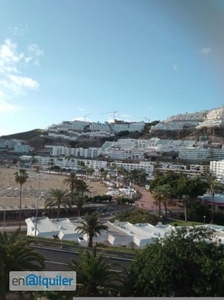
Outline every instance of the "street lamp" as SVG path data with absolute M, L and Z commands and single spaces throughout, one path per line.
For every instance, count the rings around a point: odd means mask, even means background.
M 6 213 L 6 207 L 4 204 L 3 209 L 4 209 L 3 212 L 4 216 L 3 214 L 3 231 L 5 231 L 5 227 Z M 4 203 L 5 205 L 5 202 Z
M 204 217 L 204 224 L 205 222 L 206 216 L 204 214 L 203 219 Z
M 36 171 L 38 174 L 38 195 L 36 203 L 36 212 L 35 227 L 35 238 L 36 236 L 37 230 L 38 214 L 39 205 L 40 197 L 40 168 L 37 168 Z

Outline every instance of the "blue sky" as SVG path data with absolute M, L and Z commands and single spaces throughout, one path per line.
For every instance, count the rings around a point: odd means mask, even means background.
M 224 23 L 224 0 L 76 0 L 40 0 L 36 1 L 24 0 L 14 1 L 0 0 L 0 135 L 15 133 L 38 128 L 43 129 L 54 123 L 59 123 L 64 120 L 111 121 L 114 116 L 118 119 L 133 121 L 163 120 L 172 115 L 215 108 L 223 106 L 224 86 L 224 37 L 223 33 Z

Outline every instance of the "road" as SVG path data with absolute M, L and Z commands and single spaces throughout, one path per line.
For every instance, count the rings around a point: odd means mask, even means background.
M 141 193 L 141 196 L 139 200 L 135 201 L 136 206 L 139 208 L 147 209 L 148 210 L 155 213 L 157 209 L 157 208 L 154 203 L 155 201 L 153 197 L 152 193 L 151 193 L 143 187 L 137 186 L 138 185 L 133 185 L 133 188 Z M 167 205 L 168 210 L 175 211 L 180 211 L 181 209 L 181 208 L 174 205 L 171 205 L 168 201 L 168 207 Z M 163 209 L 163 204 L 162 207 Z
M 77 252 L 72 252 L 65 250 L 52 249 L 50 248 L 44 247 L 32 246 L 33 249 L 37 252 L 43 255 L 43 256 L 46 260 L 45 265 L 45 271 L 64 271 L 71 270 L 64 264 L 71 263 L 73 259 L 75 261 L 79 261 L 79 253 Z M 115 266 L 111 269 L 118 271 L 123 271 L 128 268 L 128 267 L 133 260 L 134 259 L 126 258 L 122 258 L 122 254 L 121 252 L 121 257 L 114 257 L 114 256 L 110 254 L 110 257 L 106 252 L 104 256 L 108 262 L 109 263 L 115 262 L 119 266 Z

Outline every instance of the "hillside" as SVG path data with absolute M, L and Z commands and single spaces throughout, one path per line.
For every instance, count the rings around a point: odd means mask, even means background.
M 46 130 L 36 129 L 24 132 L 3 136 L 0 138 L 10 139 L 14 139 L 23 140 L 32 147 L 36 151 L 43 149 L 45 145 L 58 145 L 71 147 L 76 148 L 80 147 L 84 148 L 95 147 L 101 147 L 105 141 L 109 140 L 110 141 L 116 140 L 121 138 L 144 139 L 148 139 L 156 137 L 160 139 L 170 139 L 177 140 L 175 139 L 185 140 L 206 141 L 210 142 L 223 143 L 224 145 L 224 127 L 217 127 L 217 126 L 205 128 L 205 127 L 199 129 L 165 130 L 156 130 L 150 131 L 151 126 L 160 122 L 156 121 L 145 124 L 145 128 L 142 133 L 136 132 L 131 133 L 126 131 L 120 132 L 113 137 L 105 138 L 92 138 L 90 139 L 86 138 L 82 138 L 77 141 L 73 141 L 62 139 L 57 139 L 46 136 Z
M 0 137 L 3 139 L 13 139 L 29 141 L 30 140 L 33 138 L 37 138 L 36 137 L 41 135 L 44 131 L 40 129 L 35 129 L 33 130 L 32 130 L 24 132 L 17 133 L 9 135 L 4 135 Z
M 187 129 L 181 130 L 168 130 L 163 130 L 153 131 L 153 133 L 149 133 L 148 135 L 149 139 L 151 137 L 157 137 L 161 139 L 178 139 L 193 140 L 197 141 L 202 140 L 219 143 L 224 143 L 224 128 L 218 127 L 213 127 L 209 128 L 205 128 L 190 130 L 185 130 Z

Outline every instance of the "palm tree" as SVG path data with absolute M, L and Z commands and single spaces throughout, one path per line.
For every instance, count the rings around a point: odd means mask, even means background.
M 79 262 L 72 260 L 72 263 L 67 265 L 76 272 L 77 280 L 77 291 L 76 289 L 77 296 L 90 296 L 94 297 L 105 296 L 103 297 L 112 296 L 117 296 L 121 288 L 121 282 L 123 282 L 121 275 L 112 269 L 117 264 L 113 263 L 111 264 L 106 261 L 103 257 L 103 252 L 97 255 L 96 252 L 96 247 L 94 247 L 93 251 L 79 251 Z
M 9 271 L 41 271 L 44 267 L 44 259 L 42 255 L 34 251 L 30 246 L 32 240 L 27 237 L 19 238 L 19 229 L 12 233 L 0 232 L 0 266 L 1 264 L 0 271 L 0 298 L 5 299 L 6 294 L 9 289 Z
M 83 206 L 85 203 L 85 198 L 87 197 L 81 196 L 77 196 L 75 199 L 75 203 L 77 207 L 78 214 L 78 218 L 80 216 L 81 210 Z
M 45 208 L 49 207 L 50 208 L 56 206 L 57 208 L 57 220 L 59 220 L 60 210 L 61 210 L 61 206 L 68 207 L 72 206 L 68 197 L 68 193 L 67 190 L 64 190 L 60 188 L 54 188 L 56 189 L 51 188 L 49 192 L 48 197 L 45 201 Z
M 134 184 L 141 185 L 145 183 L 146 181 L 147 174 L 146 173 L 144 169 L 134 169 L 129 172 L 129 177 L 130 181 L 134 182 Z
M 158 189 L 160 188 L 158 187 L 152 190 L 151 191 L 155 200 L 155 202 L 158 207 L 158 215 L 160 218 L 161 214 L 161 204 L 163 200 L 164 202 L 164 193 L 160 191 L 162 190 Z
M 64 184 L 69 186 L 71 197 L 71 203 L 75 202 L 73 201 L 74 199 L 73 200 L 74 196 L 74 192 L 77 179 L 76 174 L 75 172 L 71 172 L 68 176 L 67 174 L 66 177 L 63 181 Z
M 158 187 L 157 186 L 156 193 L 159 194 L 158 197 L 159 197 L 160 194 L 161 201 L 163 202 L 164 205 L 165 215 L 166 219 L 167 217 L 167 204 L 168 202 L 171 198 L 171 188 L 169 184 L 164 184 L 162 185 Z
M 88 236 L 88 247 L 92 247 L 93 245 L 93 239 L 94 235 L 96 237 L 98 233 L 100 235 L 102 230 L 108 230 L 108 228 L 106 225 L 102 224 L 100 220 L 99 219 L 99 214 L 95 212 L 89 215 L 87 213 L 84 217 L 84 221 L 80 222 L 81 225 L 76 228 L 76 232 L 77 231 L 83 234 L 87 234 Z
M 21 216 L 22 200 L 22 189 L 23 183 L 24 185 L 29 177 L 26 171 L 27 170 L 22 169 L 18 169 L 20 170 L 14 173 L 15 177 L 16 184 L 17 183 L 19 183 L 20 187 L 20 195 L 19 212 L 19 229 L 21 229 Z
M 52 157 L 48 163 L 50 170 L 53 170 L 54 166 L 54 159 L 53 160 Z
M 86 168 L 86 172 L 87 176 L 91 177 L 95 171 L 94 168 L 86 166 L 85 170 Z
M 84 180 L 78 179 L 77 179 L 75 183 L 75 193 L 78 195 L 82 194 L 81 195 L 83 196 L 85 192 L 89 192 L 89 190 L 90 192 L 89 187 Z

